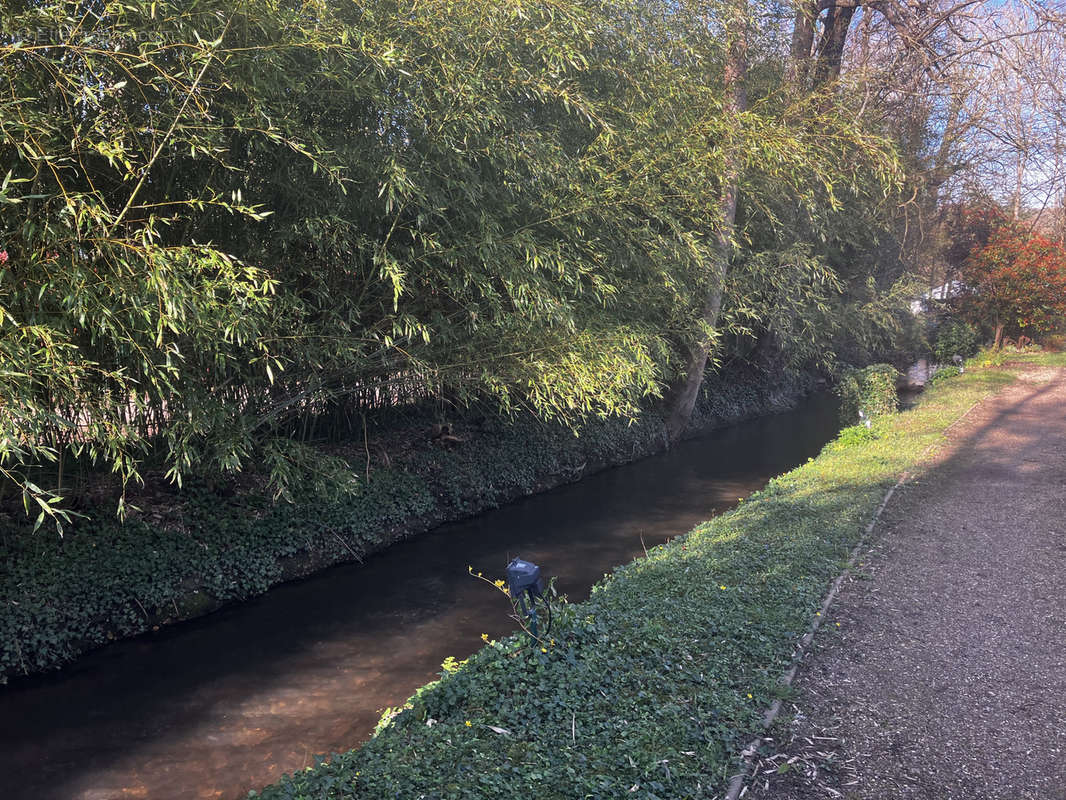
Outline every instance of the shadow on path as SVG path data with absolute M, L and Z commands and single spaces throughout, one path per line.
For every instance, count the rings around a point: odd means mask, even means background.
M 829 635 L 820 635 L 797 677 L 792 723 L 775 729 L 778 752 L 764 756 L 748 796 L 784 800 L 841 797 L 851 800 L 915 798 L 947 800 L 1066 800 L 1066 370 L 1028 369 L 1017 382 L 983 404 L 952 432 L 950 446 L 918 483 L 908 485 L 885 512 L 859 576 L 849 581 L 830 613 Z

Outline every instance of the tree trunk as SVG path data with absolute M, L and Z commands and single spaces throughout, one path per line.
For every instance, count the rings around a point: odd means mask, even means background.
M 1016 166 L 1016 183 L 1012 199 L 1012 215 L 1014 223 L 1020 220 L 1022 188 L 1025 171 L 1025 155 L 1023 151 L 1019 151 Z
M 819 48 L 818 58 L 815 68 L 815 78 L 814 82 L 816 87 L 839 78 L 844 48 L 852 19 L 858 4 L 857 0 L 851 2 L 835 3 L 829 7 Z
M 1060 245 L 1066 245 L 1066 189 L 1059 195 L 1058 207 L 1057 211 L 1058 215 L 1057 225 L 1058 229 L 1058 239 Z
M 715 255 L 709 288 L 702 307 L 700 318 L 704 326 L 689 350 L 684 379 L 675 387 L 666 425 L 669 443 L 678 442 L 688 425 L 700 390 L 714 338 L 707 333 L 716 327 L 720 313 L 724 286 L 732 254 L 740 167 L 739 154 L 734 151 L 726 154 L 721 194 L 718 206 L 719 225 L 715 235 Z M 726 114 L 735 116 L 745 111 L 748 105 L 745 83 L 747 68 L 748 9 L 746 0 L 734 0 L 726 30 L 728 50 L 723 76 L 726 96 L 724 106 Z
M 809 76 L 809 70 L 814 40 L 814 22 L 818 14 L 818 0 L 797 0 L 793 33 L 791 42 L 790 57 L 787 73 L 787 81 L 790 87 L 794 92 L 804 87 Z

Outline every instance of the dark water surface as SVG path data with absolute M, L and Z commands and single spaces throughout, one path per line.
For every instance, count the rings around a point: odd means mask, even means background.
M 814 456 L 838 428 L 834 402 L 824 395 L 807 400 L 797 410 L 744 423 L 682 444 L 669 453 L 605 472 L 399 544 L 359 565 L 340 566 L 305 581 L 281 586 L 256 600 L 88 654 L 56 675 L 19 680 L 0 690 L 0 799 L 69 800 L 236 798 L 314 762 L 311 755 L 350 749 L 366 739 L 384 707 L 397 705 L 436 674 L 446 656 L 466 657 L 481 645 L 481 633 L 496 637 L 511 630 L 506 598 L 467 574 L 467 564 L 491 577 L 502 577 L 504 564 L 516 554 L 540 564 L 569 598 L 579 601 L 602 574 L 642 553 L 642 541 L 649 547 L 682 533 L 765 484 L 768 479 Z

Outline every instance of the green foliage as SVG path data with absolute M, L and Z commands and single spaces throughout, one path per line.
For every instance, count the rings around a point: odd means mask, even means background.
M 928 388 L 946 380 L 950 379 L 964 373 L 962 369 L 954 365 L 940 365 L 933 373 L 925 384 L 925 388 Z
M 764 337 L 772 337 L 793 367 L 815 364 L 828 368 L 832 366 L 834 354 L 825 346 L 837 324 L 836 312 L 843 287 L 839 277 L 809 245 L 797 243 L 782 251 L 772 250 L 754 253 L 736 266 L 729 275 L 723 326 L 733 335 L 756 341 Z
M 909 277 L 902 277 L 885 290 L 880 288 L 872 276 L 863 283 L 852 284 L 839 308 L 834 344 L 838 356 L 843 363 L 868 363 L 882 361 L 907 365 L 928 349 L 921 321 L 909 309 L 915 293 L 915 282 Z
M 893 208 L 900 167 L 890 143 L 864 129 L 843 98 L 788 99 L 773 90 L 773 35 L 756 25 L 751 110 L 735 116 L 721 113 L 719 8 L 631 0 L 495 3 L 467 0 L 418 3 L 399 13 L 391 0 L 352 4 L 147 0 L 111 3 L 99 15 L 77 0 L 6 3 L 0 8 L 4 178 L 0 195 L 0 436 L 0 473 L 47 517 L 83 470 L 114 471 L 122 484 L 155 469 L 177 481 L 257 468 L 282 499 L 346 473 L 341 463 L 316 471 L 300 445 L 368 410 L 434 398 L 461 405 L 485 400 L 577 426 L 585 417 L 633 416 L 680 371 L 711 283 L 725 150 L 741 160 L 737 263 L 719 332 L 722 357 L 733 339 L 768 339 L 795 364 L 824 355 L 840 291 L 868 276 L 825 243 L 869 241 Z
M 965 365 L 966 369 L 975 368 L 996 368 L 1015 363 L 1032 363 L 1045 364 L 1049 366 L 1060 366 L 1063 360 L 1062 354 L 1043 350 L 1039 346 L 1031 344 L 1020 346 L 1007 340 L 1001 347 L 989 346 L 983 347 L 971 358 L 966 361 Z
M 977 352 L 980 342 L 980 333 L 974 326 L 964 320 L 953 317 L 942 323 L 937 332 L 933 353 L 938 363 L 943 364 L 951 364 L 954 355 L 961 355 L 965 360 Z
M 876 435 L 871 428 L 868 428 L 864 425 L 854 425 L 842 429 L 832 444 L 835 449 L 844 449 L 868 442 L 876 438 Z
M 696 798 L 719 792 L 735 769 L 741 750 L 760 727 L 763 709 L 782 693 L 779 680 L 822 597 L 888 487 L 978 399 L 1010 378 L 986 372 L 970 374 L 926 396 L 917 411 L 885 419 L 879 425 L 879 437 L 845 448 L 830 446 L 819 458 L 775 480 L 736 509 L 609 575 L 583 604 L 561 607 L 547 652 L 530 651 L 522 636 L 491 642 L 458 669 L 419 691 L 361 750 L 335 755 L 252 796 L 269 800 L 403 797 L 474 798 L 520 794 L 549 798 L 608 797 Z
M 987 346 L 982 348 L 970 359 L 966 362 L 965 366 L 979 368 L 999 367 L 1004 365 L 1007 360 L 1007 353 L 1004 348 L 999 348 Z
M 846 423 L 854 423 L 861 419 L 860 411 L 870 420 L 882 415 L 894 413 L 898 406 L 898 398 L 896 388 L 897 370 L 889 364 L 877 364 L 861 369 L 848 369 L 841 376 L 835 389 L 841 400 L 841 418 Z

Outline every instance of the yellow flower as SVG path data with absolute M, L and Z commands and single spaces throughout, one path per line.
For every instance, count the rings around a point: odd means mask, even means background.
M 728 588 L 724 585 L 720 585 L 720 589 L 722 590 L 726 590 Z
M 495 587 L 499 588 L 503 588 L 504 586 L 504 582 L 502 579 L 498 579 L 493 582 Z
M 748 693 L 747 696 L 749 699 L 753 699 L 753 697 L 752 693 Z
M 547 653 L 547 649 L 543 647 L 541 649 L 542 654 L 543 653 Z
M 489 641 L 489 637 L 486 633 L 482 633 L 481 635 L 481 639 L 485 642 L 487 643 Z
M 468 720 L 466 721 L 465 722 L 465 726 L 468 727 L 472 727 L 472 722 Z

